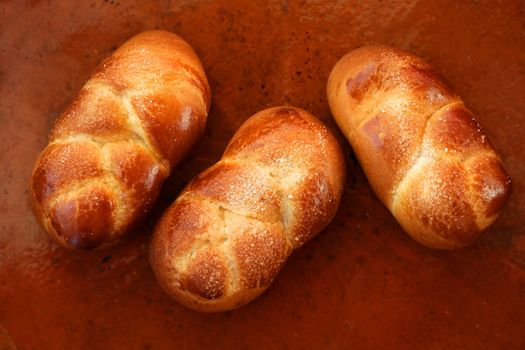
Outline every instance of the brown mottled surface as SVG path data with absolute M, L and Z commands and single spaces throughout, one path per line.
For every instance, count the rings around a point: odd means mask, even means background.
M 523 349 L 525 345 L 525 155 L 524 139 L 525 81 L 525 6 L 522 1 L 409 1 L 272 2 L 226 1 L 219 2 L 69 1 L 10 1 L 0 2 L 0 282 L 0 322 L 19 349 L 103 348 L 112 349 L 225 348 L 323 348 L 392 349 Z M 164 28 L 182 35 L 195 49 L 204 63 L 213 94 L 205 141 L 164 187 L 158 212 L 169 203 L 187 180 L 218 160 L 231 136 L 247 117 L 268 106 L 289 103 L 311 111 L 333 127 L 325 95 L 326 80 L 333 65 L 345 53 L 361 45 L 386 44 L 404 48 L 431 62 L 444 74 L 484 128 L 513 180 L 513 193 L 499 220 L 472 247 L 454 252 L 433 252 L 409 238 L 370 190 L 347 145 L 348 173 L 346 192 L 334 222 L 322 234 L 294 253 L 269 290 L 248 306 L 225 314 L 201 314 L 188 310 L 166 296 L 157 285 L 147 260 L 149 231 L 156 218 L 152 216 L 142 232 L 120 247 L 90 253 L 68 252 L 50 241 L 31 215 L 25 192 L 34 160 L 45 145 L 53 121 L 70 102 L 98 63 L 132 35 L 149 28 Z

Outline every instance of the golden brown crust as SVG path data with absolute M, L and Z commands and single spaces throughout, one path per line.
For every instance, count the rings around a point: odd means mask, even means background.
M 259 112 L 244 123 L 234 136 L 220 161 L 194 178 L 163 216 L 156 227 L 150 249 L 150 261 L 159 282 L 166 292 L 185 305 L 195 310 L 207 312 L 222 311 L 242 306 L 261 294 L 272 282 L 291 252 L 319 233 L 332 219 L 340 202 L 345 175 L 343 154 L 335 138 L 322 123 L 305 111 L 291 107 L 276 107 Z
M 447 82 L 433 67 L 418 57 L 397 49 L 380 46 L 371 46 L 358 49 L 343 57 L 335 66 L 330 75 L 327 90 L 329 103 L 336 122 L 350 142 L 375 192 L 409 234 L 418 241 L 430 247 L 446 249 L 459 248 L 470 243 L 495 220 L 509 196 L 510 180 L 484 131 Z
M 31 180 L 30 189 L 31 204 L 38 220 L 57 241 L 67 247 L 90 249 L 115 244 L 136 226 L 156 201 L 162 182 L 193 146 L 203 131 L 210 103 L 209 86 L 200 61 L 190 46 L 175 34 L 158 30 L 141 33 L 127 41 L 98 67 L 70 105 L 57 120 L 50 136 L 50 143 L 37 160 Z

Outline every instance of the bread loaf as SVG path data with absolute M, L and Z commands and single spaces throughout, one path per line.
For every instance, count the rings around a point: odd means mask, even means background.
M 137 225 L 156 201 L 161 185 L 170 172 L 190 150 L 204 129 L 210 102 L 209 86 L 202 66 L 194 51 L 183 39 L 172 33 L 157 30 L 145 32 L 130 39 L 99 66 L 71 104 L 57 120 L 50 136 L 49 144 L 39 156 L 32 174 L 29 193 L 34 214 L 49 234 L 66 247 L 89 249 L 111 245 L 119 241 Z
M 321 231 L 334 217 L 341 197 L 344 179 L 344 158 L 338 142 L 323 124 L 307 112 L 294 107 L 276 107 L 259 112 L 244 123 L 234 136 L 220 161 L 193 179 L 163 216 L 155 229 L 150 249 L 150 261 L 159 282 L 166 292 L 183 304 L 193 309 L 206 312 L 221 311 L 239 307 L 251 301 L 268 288 L 291 253 Z
M 510 179 L 485 133 L 472 114 L 446 81 L 433 67 L 419 58 L 398 49 L 379 46 L 370 46 L 355 50 L 343 57 L 334 67 L 329 78 L 327 90 L 330 107 L 337 123 L 349 141 L 372 187 L 380 199 L 390 210 L 404 229 L 416 240 L 429 247 L 447 249 L 458 248 L 469 244 L 496 219 L 509 195 L 510 189 Z

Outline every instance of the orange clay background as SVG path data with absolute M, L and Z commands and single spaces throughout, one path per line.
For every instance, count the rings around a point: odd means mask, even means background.
M 243 1 L 29 1 L 9 0 L 0 2 L 0 322 L 19 349 L 192 349 L 196 348 L 413 349 L 525 349 L 525 2 L 517 1 Z M 218 160 L 235 130 L 253 113 L 269 106 L 288 104 L 308 109 L 335 130 L 324 92 L 331 67 L 344 53 L 366 44 L 389 44 L 409 50 L 433 63 L 446 76 L 484 126 L 513 180 L 513 194 L 500 219 L 470 248 L 452 252 L 432 251 L 410 240 L 372 192 L 346 141 L 336 132 L 346 151 L 348 175 L 344 196 L 336 218 L 322 234 L 294 253 L 269 290 L 254 302 L 239 310 L 218 314 L 199 314 L 181 306 L 161 292 L 147 261 L 150 232 L 159 214 L 193 176 Z M 27 187 L 33 163 L 45 144 L 53 121 L 71 100 L 98 63 L 132 35 L 149 28 L 164 28 L 181 35 L 195 48 L 205 67 L 213 93 L 212 106 L 203 142 L 165 184 L 157 210 L 138 234 L 121 246 L 104 251 L 78 252 L 64 250 L 48 239 L 31 214 L 27 199 Z

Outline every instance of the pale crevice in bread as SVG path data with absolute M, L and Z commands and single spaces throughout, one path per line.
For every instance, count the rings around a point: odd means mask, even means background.
M 70 199 L 74 198 L 76 194 L 85 188 L 93 185 L 93 180 L 97 179 L 97 184 L 100 182 L 105 183 L 107 178 L 112 175 L 106 173 L 95 177 L 87 178 L 74 182 L 73 182 L 62 188 L 59 194 L 54 196 L 47 201 L 45 208 L 46 212 L 55 206 L 59 202 Z
M 382 102 L 388 99 L 390 97 L 387 95 L 380 95 L 380 98 L 374 97 L 372 102 L 368 105 L 371 107 L 362 106 L 358 106 L 363 110 L 362 115 L 360 112 L 360 118 L 355 120 L 351 125 L 349 129 L 349 135 L 353 138 L 357 132 L 359 132 L 363 125 L 368 122 L 370 117 L 376 115 L 377 113 L 382 111 L 383 107 L 381 106 Z
M 216 211 L 220 220 L 220 230 L 214 234 L 209 233 L 199 236 L 191 247 L 186 253 L 177 257 L 173 257 L 172 265 L 176 271 L 186 271 L 192 260 L 199 252 L 203 252 L 211 247 L 217 247 L 219 251 L 222 251 L 227 260 L 229 271 L 229 278 L 228 283 L 229 291 L 235 291 L 239 289 L 238 272 L 238 267 L 236 261 L 232 258 L 231 233 L 228 224 L 229 218 L 226 216 L 231 215 L 241 219 L 250 219 L 256 221 L 264 222 L 255 217 L 249 217 L 235 212 L 226 206 L 221 202 L 216 201 L 210 198 L 199 195 L 192 192 L 184 192 L 176 201 L 187 200 L 197 200 L 203 203 L 213 211 Z M 181 274 L 178 274 L 177 280 L 181 280 Z M 180 282 L 178 288 L 182 288 Z
M 264 173 L 269 178 L 273 180 L 276 192 L 279 199 L 279 206 L 280 210 L 279 223 L 282 228 L 287 244 L 291 247 L 297 247 L 299 238 L 294 235 L 293 226 L 293 219 L 295 210 L 293 194 L 288 189 L 295 186 L 303 181 L 306 175 L 310 170 L 306 166 L 299 164 L 294 168 L 287 166 L 278 167 L 266 166 L 246 156 L 238 155 L 220 161 L 227 163 L 242 163 Z M 241 214 L 247 217 L 251 217 L 247 214 Z M 324 138 L 320 135 L 318 135 L 321 140 Z
M 127 112 L 127 118 L 129 129 L 133 135 L 137 135 L 134 139 L 142 143 L 145 149 L 149 152 L 169 170 L 169 164 L 152 145 L 142 124 L 142 123 L 138 117 L 135 108 L 131 105 L 130 97 L 135 94 L 135 89 L 130 88 L 119 91 L 102 79 L 93 79 L 87 82 L 85 86 L 86 89 L 98 90 L 98 89 L 107 91 L 120 100 Z M 91 137 L 97 141 L 97 137 L 90 135 L 84 135 L 87 137 Z M 60 140 L 54 140 L 55 143 Z M 101 141 L 99 136 L 99 140 Z
M 130 130 L 136 137 L 135 139 L 142 143 L 145 149 L 149 152 L 160 162 L 167 168 L 168 172 L 170 171 L 169 164 L 152 145 L 142 124 L 142 123 L 138 117 L 135 108 L 131 105 L 130 97 L 133 93 L 133 89 L 126 89 L 119 92 L 111 86 L 97 79 L 95 86 L 98 88 L 104 88 L 110 91 L 115 96 L 120 99 L 127 112 L 127 119 Z
M 452 151 L 444 151 L 436 153 L 436 156 L 444 159 L 456 161 L 457 163 L 461 163 L 465 168 L 469 168 L 473 164 L 477 163 L 480 159 L 489 158 L 495 158 L 493 152 L 487 151 L 481 151 L 473 152 L 465 157 L 466 155 Z M 500 159 L 497 156 L 496 159 Z
M 102 146 L 107 142 L 105 137 L 94 137 L 93 135 L 82 133 L 76 133 L 78 134 L 63 136 L 65 137 L 55 138 L 48 145 L 66 145 L 70 143 L 80 142 L 87 143 L 92 143 L 98 147 Z
M 227 204 L 222 201 L 215 200 L 215 199 L 192 192 L 184 192 L 184 196 L 186 199 L 195 200 L 205 203 L 220 210 L 223 214 L 227 212 L 233 215 L 243 218 L 251 219 L 263 223 L 272 223 L 272 221 L 262 216 L 250 214 L 251 213 L 245 212 L 237 211 Z
M 309 235 L 296 229 L 303 223 L 297 217 L 296 211 L 298 210 L 296 201 L 301 197 L 301 193 L 289 190 L 304 186 L 304 182 L 308 180 L 309 174 L 315 179 L 328 178 L 328 183 L 318 182 L 317 184 L 322 195 L 328 197 L 327 204 L 333 201 L 330 195 L 339 184 L 335 183 L 341 179 L 334 180 L 327 174 L 331 171 L 330 167 L 321 169 L 306 162 L 302 159 L 294 159 L 294 163 L 290 163 L 288 159 L 274 159 L 272 163 L 277 165 L 271 166 L 262 162 L 256 158 L 250 157 L 249 153 L 240 153 L 241 154 L 229 155 L 220 161 L 228 163 L 242 163 L 264 173 L 274 181 L 274 187 L 279 199 L 279 223 L 283 230 L 288 245 L 294 249 L 299 247 L 307 241 L 303 239 Z M 316 135 L 313 137 L 320 146 L 316 148 L 304 147 L 307 145 L 299 145 L 289 144 L 290 147 L 299 147 L 311 153 L 322 152 L 326 152 L 330 147 L 324 130 L 315 128 L 310 131 Z M 303 119 L 311 126 L 313 122 L 311 119 Z M 317 203 L 312 209 L 313 210 L 321 204 L 318 200 Z M 314 214 L 321 214 L 322 211 Z
M 178 257 L 173 259 L 173 266 L 179 271 L 185 271 L 191 262 L 192 259 L 201 251 L 206 250 L 210 246 L 210 242 L 209 235 L 205 235 L 207 236 L 202 236 L 198 238 L 192 246 L 188 249 L 187 253 Z
M 285 193 L 282 189 L 279 191 L 281 200 L 280 206 L 281 210 L 281 225 L 283 229 L 284 236 L 289 247 L 291 248 L 295 247 L 296 243 L 293 243 L 297 240 L 292 235 L 292 222 L 295 208 L 294 208 L 291 196 L 292 195 Z
M 105 146 L 100 149 L 102 156 L 102 167 L 106 175 L 106 188 L 110 187 L 116 195 L 114 198 L 116 203 L 113 209 L 113 231 L 118 231 L 123 230 L 128 217 L 132 212 L 128 206 L 129 198 L 128 189 L 121 182 L 116 180 L 116 175 L 110 164 L 109 155 Z
M 229 270 L 228 287 L 227 293 L 234 293 L 239 290 L 239 268 L 236 261 L 233 257 L 232 241 L 230 236 L 231 232 L 231 228 L 228 224 L 227 213 L 231 215 L 243 217 L 245 216 L 238 215 L 219 204 L 219 216 L 221 219 L 223 224 L 222 227 L 222 241 L 219 245 L 219 250 L 223 252 L 224 256 L 226 259 Z
M 131 93 L 128 89 L 122 93 L 122 102 L 124 106 L 128 113 L 128 123 L 132 132 L 139 137 L 138 138 L 149 152 L 170 172 L 170 166 L 168 161 L 160 155 L 156 148 L 152 145 L 140 120 L 138 117 L 134 107 L 132 105 L 130 99 Z
M 179 288 L 183 288 L 181 281 L 184 274 L 180 272 L 187 271 L 188 268 L 195 256 L 201 252 L 206 251 L 212 244 L 209 233 L 198 237 L 185 254 L 179 256 L 175 256 L 171 257 L 171 261 L 168 265 L 173 275 L 171 279 L 175 284 Z
M 153 151 L 148 144 L 143 141 L 141 137 L 134 132 L 129 132 L 131 133 L 106 136 L 99 136 L 83 133 L 78 133 L 73 135 L 69 135 L 53 139 L 49 145 L 65 145 L 77 142 L 92 144 L 101 149 L 112 143 L 122 142 L 126 142 L 144 150 L 159 162 L 165 172 L 169 172 L 169 163 L 164 159 L 160 159 L 158 154 Z
M 419 173 L 421 164 L 423 164 L 431 158 L 427 154 L 434 151 L 425 146 L 425 140 L 428 127 L 434 117 L 438 116 L 442 111 L 448 108 L 453 105 L 458 104 L 463 102 L 459 101 L 453 101 L 445 104 L 429 115 L 426 119 L 425 125 L 419 139 L 421 140 L 421 144 L 418 155 L 414 156 L 414 162 L 410 165 L 402 176 L 401 175 L 402 180 L 398 183 L 393 186 L 392 191 L 391 199 L 388 205 L 395 209 L 397 202 L 399 189 L 404 187 L 405 183 L 412 173 Z M 396 211 L 393 209 L 394 213 Z

